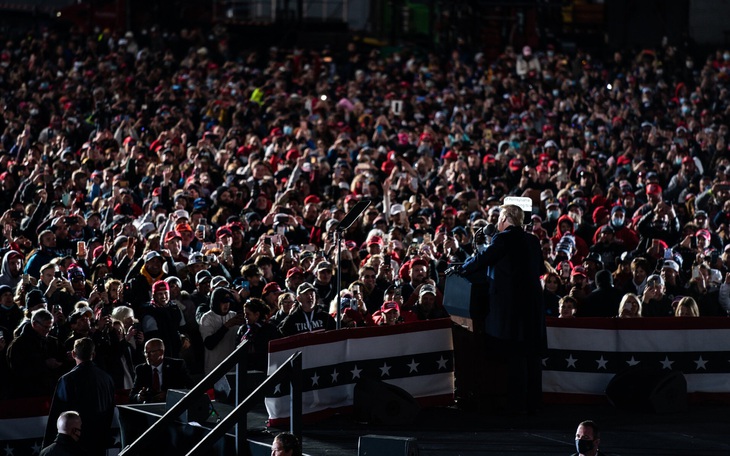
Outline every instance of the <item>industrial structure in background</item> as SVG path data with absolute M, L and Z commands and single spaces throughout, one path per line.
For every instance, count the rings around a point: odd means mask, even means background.
M 707 0 L 669 0 L 658 2 L 651 0 L 523 0 L 228 0 L 13 0 L 0 2 L 0 27 L 5 31 L 30 25 L 45 26 L 74 26 L 82 30 L 107 29 L 118 31 L 140 31 L 157 27 L 161 30 L 178 30 L 185 27 L 224 27 L 241 47 L 251 47 L 252 41 L 261 46 L 300 47 L 329 45 L 334 48 L 353 40 L 375 45 L 399 46 L 406 43 L 433 50 L 457 48 L 483 52 L 487 58 L 497 56 L 508 44 L 518 48 L 524 45 L 540 48 L 551 44 L 568 52 L 577 47 L 608 52 L 617 49 L 655 47 L 666 41 L 670 44 L 701 47 L 726 46 L 730 40 L 730 30 L 723 19 L 730 13 L 730 3 Z

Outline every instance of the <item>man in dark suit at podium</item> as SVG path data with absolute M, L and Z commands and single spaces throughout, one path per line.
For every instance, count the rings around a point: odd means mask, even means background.
M 184 359 L 165 358 L 165 347 L 162 339 L 151 339 L 145 343 L 145 355 L 147 363 L 136 366 L 134 383 L 130 393 L 130 402 L 135 403 L 165 402 L 167 389 L 191 388 L 193 383 L 190 377 Z
M 484 296 L 485 306 L 489 306 L 485 320 L 485 329 L 489 350 L 499 355 L 507 371 L 507 411 L 511 413 L 533 412 L 540 404 L 542 392 L 541 355 L 546 347 L 546 333 L 540 276 L 545 272 L 539 240 L 523 229 L 524 213 L 517 205 L 506 205 L 501 208 L 497 225 L 497 232 L 488 246 L 471 257 L 454 271 L 460 275 L 471 275 L 481 272 L 487 276 L 489 284 L 488 296 Z

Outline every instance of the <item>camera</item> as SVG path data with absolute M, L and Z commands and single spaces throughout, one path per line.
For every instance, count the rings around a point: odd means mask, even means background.
M 55 274 L 55 278 L 59 279 L 63 279 L 63 272 L 59 270 L 56 270 L 54 276 Z
M 103 277 L 96 279 L 95 284 L 96 287 L 99 292 L 105 292 L 105 281 Z

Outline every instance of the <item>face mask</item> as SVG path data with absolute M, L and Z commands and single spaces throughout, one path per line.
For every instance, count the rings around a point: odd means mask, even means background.
M 594 447 L 594 442 L 593 440 L 581 439 L 576 439 L 575 442 L 576 449 L 579 454 L 584 454 L 590 452 Z
M 547 212 L 547 219 L 550 221 L 557 221 L 560 215 L 560 211 L 554 210 L 552 210 Z
M 690 111 L 690 110 L 689 106 L 683 105 L 681 108 L 681 112 L 683 115 L 687 115 Z
M 723 53 L 723 58 L 725 61 L 730 60 L 730 53 L 725 53 L 724 55 Z
M 560 93 L 561 92 L 557 89 L 554 89 L 552 92 L 552 93 L 554 97 L 558 97 Z
M 692 69 L 693 67 L 693 61 L 688 61 L 690 60 L 686 61 L 686 66 L 688 69 Z
M 615 217 L 617 218 L 612 218 L 612 225 L 617 228 L 623 227 L 625 221 L 624 217 Z
M 283 130 L 284 135 L 291 135 L 293 130 L 291 126 L 285 126 L 284 125 Z

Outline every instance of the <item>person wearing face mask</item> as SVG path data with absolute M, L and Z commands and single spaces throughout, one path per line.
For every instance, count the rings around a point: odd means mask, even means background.
M 546 203 L 546 216 L 542 224 L 542 228 L 547 232 L 549 236 L 553 235 L 559 219 L 561 215 L 561 211 L 559 203 L 554 200 Z
M 610 218 L 608 223 L 599 227 L 594 235 L 593 239 L 594 245 L 599 242 L 604 227 L 610 227 L 613 232 L 613 241 L 621 247 L 621 251 L 632 251 L 638 246 L 639 242 L 638 234 L 634 230 L 627 227 L 627 219 L 626 209 L 622 206 L 614 206 L 611 210 Z
M 587 420 L 580 423 L 577 428 L 575 438 L 576 453 L 571 456 L 605 456 L 605 454 L 599 450 L 600 436 L 599 426 L 593 421 Z

